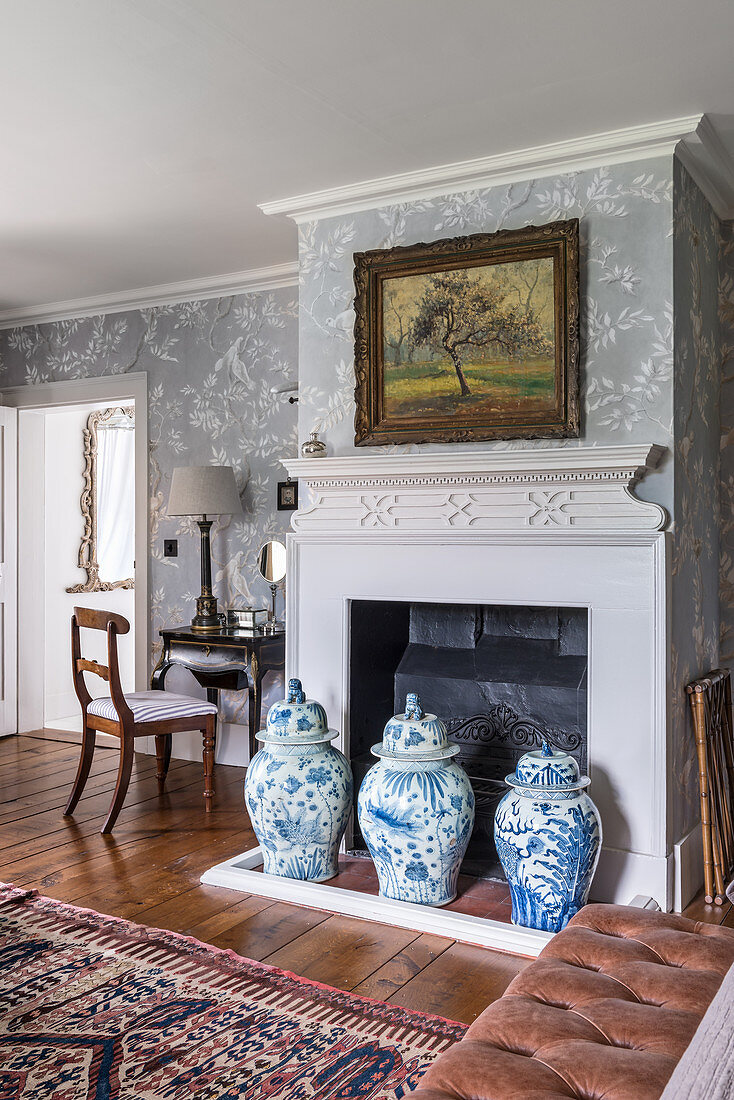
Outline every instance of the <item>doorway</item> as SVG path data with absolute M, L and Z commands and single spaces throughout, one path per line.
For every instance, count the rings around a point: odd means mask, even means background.
M 15 388 L 2 393 L 2 403 L 18 407 L 18 733 L 43 730 L 46 737 L 77 741 L 80 729 L 80 713 L 71 678 L 69 627 L 74 604 L 117 611 L 131 622 L 130 634 L 120 639 L 121 679 L 125 691 L 146 690 L 149 665 L 147 575 L 148 511 L 147 472 L 147 376 L 137 374 L 122 377 L 89 379 Z M 90 583 L 91 572 L 79 567 L 89 560 L 90 503 L 93 499 L 97 561 L 101 550 L 112 571 L 131 571 L 130 578 L 103 576 L 104 564 L 97 577 L 105 584 Z M 132 511 L 119 523 L 121 507 L 107 512 L 101 530 L 97 510 L 100 491 L 119 501 L 132 494 Z M 111 486 L 100 465 L 105 455 L 112 455 L 119 475 L 121 455 L 135 474 L 127 485 L 123 476 Z M 100 464 L 92 499 L 90 486 L 89 425 L 93 426 Z M 107 695 L 107 684 L 92 677 L 89 688 Z M 89 655 L 106 663 L 105 638 L 99 638 L 100 651 Z M 110 546 L 110 522 L 117 523 Z

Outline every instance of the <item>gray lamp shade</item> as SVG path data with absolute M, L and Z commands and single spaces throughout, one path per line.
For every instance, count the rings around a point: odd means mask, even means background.
M 207 466 L 174 468 L 167 512 L 168 516 L 240 514 L 242 507 L 232 467 L 211 465 Z

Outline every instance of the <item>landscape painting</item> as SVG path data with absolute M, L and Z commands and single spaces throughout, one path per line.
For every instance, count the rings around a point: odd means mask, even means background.
M 357 412 L 355 443 L 364 445 L 390 442 L 455 441 L 578 434 L 578 222 L 562 222 L 547 226 L 355 255 Z

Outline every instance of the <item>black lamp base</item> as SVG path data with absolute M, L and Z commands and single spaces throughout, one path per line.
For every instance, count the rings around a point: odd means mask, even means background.
M 204 516 L 198 523 L 201 534 L 201 593 L 196 602 L 196 614 L 191 623 L 191 631 L 202 632 L 215 632 L 220 630 L 224 624 L 224 615 L 219 613 L 217 607 L 217 598 L 212 594 L 211 575 L 210 540 L 210 530 L 213 522 Z
M 192 631 L 213 632 L 221 630 L 224 616 L 217 611 L 217 598 L 212 595 L 200 595 L 196 601 L 197 612 L 191 623 Z

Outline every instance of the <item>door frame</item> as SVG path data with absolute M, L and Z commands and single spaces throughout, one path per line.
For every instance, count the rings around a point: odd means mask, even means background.
M 148 472 L 148 379 L 146 371 L 127 374 L 101 376 L 12 387 L 0 390 L 0 404 L 28 411 L 101 402 L 116 404 L 133 399 L 136 411 L 135 454 L 135 635 L 134 639 L 135 691 L 147 690 L 149 675 L 150 633 L 148 587 L 149 503 Z M 35 563 L 18 545 L 18 646 L 19 662 L 26 665 L 32 635 L 37 632 L 42 594 L 37 578 L 33 575 Z M 33 469 L 24 469 L 28 463 L 18 462 L 18 501 L 38 491 Z M 26 721 L 23 714 L 30 685 L 27 678 L 18 676 L 18 723 L 20 729 Z M 19 417 L 19 453 L 22 454 L 23 417 Z
M 0 705 L 0 738 L 11 736 L 17 730 L 17 648 L 18 644 L 17 627 L 17 588 L 18 549 L 16 537 L 18 506 L 17 496 L 18 486 L 18 450 L 17 446 L 18 418 L 17 410 L 6 408 L 2 414 L 0 457 L 1 461 L 0 516 L 2 547 L 0 562 L 3 574 L 0 583 L 2 591 L 0 598 L 2 617 L 0 624 L 0 675 L 2 682 Z

